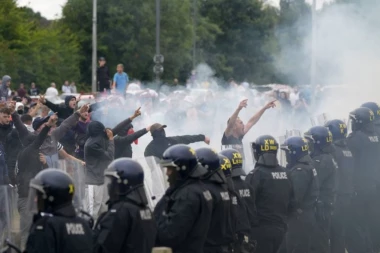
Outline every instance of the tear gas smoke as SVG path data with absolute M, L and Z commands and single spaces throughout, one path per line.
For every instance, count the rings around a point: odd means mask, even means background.
M 318 102 L 319 106 L 310 115 L 294 115 L 290 112 L 285 112 L 278 108 L 267 110 L 259 121 L 243 139 L 245 154 L 246 170 L 251 170 L 253 162 L 249 143 L 255 140 L 259 135 L 268 134 L 277 137 L 284 135 L 286 130 L 299 129 L 302 133 L 311 127 L 310 117 L 325 113 L 331 118 L 347 119 L 349 112 L 368 101 L 377 101 L 380 88 L 377 83 L 380 78 L 380 31 L 378 27 L 380 23 L 380 2 L 373 0 L 368 0 L 359 7 L 353 4 L 335 4 L 318 11 L 317 18 L 317 37 L 316 41 L 317 81 L 323 88 L 323 99 Z M 135 95 L 128 96 L 126 101 L 115 107 L 117 112 L 112 115 L 113 120 L 105 122 L 106 126 L 111 126 L 132 115 L 134 110 L 140 106 L 143 116 L 133 122 L 135 131 L 157 122 L 169 126 L 165 129 L 167 136 L 195 134 L 204 134 L 211 139 L 211 147 L 218 151 L 221 150 L 221 138 L 226 127 L 228 118 L 233 114 L 241 100 L 248 97 L 248 107 L 242 110 L 239 116 L 245 123 L 269 101 L 273 99 L 271 94 L 250 89 L 245 90 L 241 87 L 232 90 L 221 88 L 230 85 L 214 78 L 214 72 L 208 65 L 202 64 L 196 68 L 195 73 L 190 79 L 195 80 L 196 88 L 191 90 L 180 87 L 161 86 L 152 96 L 142 99 L 137 99 Z M 134 158 L 142 157 L 146 146 L 151 140 L 152 136 L 148 134 L 139 139 L 139 145 L 133 145 Z M 300 50 L 310 50 L 311 31 L 309 31 Z M 206 146 L 205 142 L 190 145 L 195 148 Z M 306 61 L 298 55 L 294 55 L 293 61 Z M 293 50 L 286 50 L 286 45 L 281 45 L 283 52 L 289 53 Z M 156 90 L 156 84 L 146 84 L 145 86 Z M 340 85 L 334 88 L 323 85 Z M 279 61 L 279 69 L 285 63 Z M 245 77 L 237 77 L 243 81 Z M 292 74 L 297 77 L 298 72 Z

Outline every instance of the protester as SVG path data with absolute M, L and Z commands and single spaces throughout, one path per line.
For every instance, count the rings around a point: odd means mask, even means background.
M 50 98 L 53 97 L 57 97 L 59 94 L 57 88 L 56 90 L 56 85 L 53 81 L 53 83 L 51 83 L 51 87 L 49 87 L 46 91 L 45 96 Z
M 25 87 L 24 83 L 21 83 L 18 90 L 17 91 L 18 96 L 22 98 L 24 98 L 26 96 L 27 92 L 25 88 Z
M 71 92 L 71 88 L 69 84 L 69 81 L 66 80 L 63 85 L 62 88 L 62 93 L 65 94 L 70 94 Z
M 114 75 L 112 88 L 117 90 L 119 93 L 124 94 L 129 81 L 129 77 L 128 77 L 127 73 L 124 72 L 124 65 L 122 64 L 118 64 L 117 67 L 117 73 Z
M 72 81 L 70 85 L 70 93 L 75 93 L 73 94 L 77 93 L 77 88 L 75 82 Z
M 33 82 L 32 81 L 30 89 L 28 90 L 28 94 L 31 96 L 38 96 L 40 93 L 38 88 L 37 88 L 35 83 Z
M 6 75 L 2 77 L 2 83 L 0 89 L 0 97 L 1 101 L 7 101 L 9 96 L 10 87 L 11 83 L 11 77 L 7 75 Z
M 144 153 L 145 157 L 153 156 L 161 159 L 163 154 L 167 148 L 173 145 L 180 144 L 188 144 L 196 142 L 204 142 L 209 145 L 210 139 L 204 135 L 200 134 L 201 135 L 186 135 L 180 136 L 166 137 L 166 133 L 164 129 L 168 126 L 157 123 L 154 123 L 150 128 L 151 134 L 153 139 L 147 146 Z
M 99 64 L 99 66 L 97 70 L 97 90 L 100 92 L 106 91 L 110 89 L 110 84 L 111 86 L 110 80 L 110 76 L 108 67 L 106 65 L 106 60 L 104 57 L 100 57 L 98 62 Z

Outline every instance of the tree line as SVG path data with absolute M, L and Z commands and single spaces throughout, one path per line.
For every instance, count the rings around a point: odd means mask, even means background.
M 309 82 L 310 48 L 305 47 L 305 40 L 311 33 L 311 6 L 303 0 L 281 0 L 279 8 L 269 6 L 258 0 L 161 0 L 161 52 L 165 57 L 163 79 L 170 83 L 171 79 L 178 78 L 184 83 L 192 69 L 193 24 L 196 23 L 196 63 L 206 63 L 214 70 L 217 77 L 224 80 L 231 78 L 241 81 L 246 80 L 257 84 L 276 83 L 289 83 L 293 84 Z M 51 82 L 61 83 L 65 80 L 72 80 L 82 85 L 81 89 L 91 89 L 92 31 L 92 0 L 68 0 L 63 9 L 62 18 L 53 21 L 47 20 L 39 14 L 26 7 L 17 7 L 16 0 L 2 0 L 0 7 L 0 75 L 9 74 L 15 82 L 36 82 L 40 88 L 48 87 Z M 125 0 L 98 0 L 98 56 L 106 57 L 112 75 L 118 63 L 123 63 L 129 76 L 144 81 L 150 81 L 154 79 L 153 66 L 153 57 L 155 53 L 155 1 Z

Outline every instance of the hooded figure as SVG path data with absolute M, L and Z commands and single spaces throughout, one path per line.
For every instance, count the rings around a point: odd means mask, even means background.
M 11 80 L 11 77 L 7 75 L 6 75 L 2 77 L 2 85 L 0 87 L 0 99 L 4 101 L 6 101 L 8 99 L 9 93 L 9 88 Z
M 104 171 L 113 160 L 114 158 L 114 142 L 108 140 L 105 127 L 102 123 L 97 121 L 92 121 L 88 126 L 87 133 L 89 138 L 87 140 L 84 147 L 84 156 L 86 164 L 86 184 L 95 185 L 102 185 L 104 182 Z
M 89 209 L 89 213 L 96 219 L 103 212 L 107 210 L 106 202 L 108 198 L 107 190 L 104 184 L 104 171 L 113 160 L 114 158 L 114 140 L 109 140 L 106 133 L 106 129 L 102 123 L 97 121 L 93 121 L 88 126 L 88 135 L 89 137 L 86 142 L 84 148 L 84 159 L 86 163 L 86 177 L 85 182 L 88 186 L 88 198 L 87 198 Z
M 58 118 L 63 120 L 67 118 L 73 114 L 76 104 L 76 97 L 70 95 L 65 97 L 65 103 L 60 105 L 55 104 L 47 100 L 44 101 L 44 103 L 48 108 L 57 113 Z
M 123 157 L 132 158 L 132 148 L 131 144 L 134 142 L 136 143 L 137 139 L 146 134 L 149 131 L 145 128 L 144 128 L 136 132 L 133 132 L 133 126 L 134 125 L 130 124 L 124 128 L 115 138 L 115 159 L 121 158 Z

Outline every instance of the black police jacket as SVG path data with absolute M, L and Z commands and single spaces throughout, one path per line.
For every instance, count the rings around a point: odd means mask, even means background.
M 337 183 L 337 196 L 352 196 L 354 191 L 353 182 L 353 174 L 355 166 L 355 161 L 352 153 L 347 146 L 346 141 L 340 141 L 334 143 L 334 151 L 333 155 L 338 165 L 337 178 L 338 182 Z
M 41 214 L 39 218 L 34 222 L 31 228 L 26 247 L 26 252 L 31 253 L 72 253 L 74 252 L 89 253 L 93 252 L 93 243 L 92 232 L 87 221 L 79 217 L 78 218 L 72 205 L 68 205 L 58 210 L 52 214 Z
M 292 212 L 300 213 L 300 211 L 305 211 L 314 209 L 316 203 L 319 196 L 319 185 L 318 180 L 317 173 L 316 169 L 312 165 L 313 161 L 311 160 L 310 156 L 306 156 L 301 158 L 297 163 L 287 168 L 289 179 L 291 180 L 293 188 L 293 196 L 291 204 L 291 208 Z
M 232 205 L 230 193 L 227 188 L 227 184 L 222 184 L 206 180 L 204 180 L 205 186 L 210 192 L 212 196 L 213 200 L 213 206 L 212 215 L 206 241 L 204 246 L 205 252 L 213 252 L 212 248 L 215 248 L 219 246 L 227 246 L 231 245 L 234 241 L 235 230 L 234 227 L 232 213 Z
M 156 236 L 156 226 L 153 215 L 148 207 L 134 203 L 128 200 L 123 200 L 110 205 L 109 210 L 99 218 L 94 230 L 95 246 L 94 253 L 113 252 L 117 253 L 121 252 L 136 253 L 151 253 L 153 247 L 154 247 Z
M 336 190 L 336 182 L 337 182 L 336 178 L 338 166 L 331 153 L 322 152 L 316 150 L 311 156 L 313 161 L 313 165 L 317 172 L 319 185 L 319 200 L 325 204 L 330 205 L 335 202 Z
M 250 184 L 254 191 L 257 211 L 257 220 L 258 224 L 255 226 L 266 225 L 274 225 L 282 228 L 286 226 L 287 218 L 289 211 L 290 203 L 292 195 L 292 185 L 284 168 L 278 165 L 277 161 L 265 160 L 264 161 L 261 156 L 256 164 L 254 170 L 249 173 L 246 178 L 246 182 Z
M 199 180 L 193 179 L 189 179 L 186 183 L 175 189 L 168 189 L 166 194 L 157 204 L 154 213 L 157 225 L 157 245 L 171 247 L 174 253 L 202 253 L 208 232 L 212 213 L 212 196 L 209 190 L 206 189 L 203 183 Z
M 236 229 L 238 234 L 250 235 L 251 231 L 251 227 L 255 224 L 256 215 L 255 196 L 252 187 L 240 177 L 232 177 L 233 182 L 235 191 L 237 195 L 237 227 Z
M 367 131 L 355 131 L 350 134 L 347 139 L 347 145 L 349 149 L 352 153 L 355 161 L 353 177 L 353 182 L 354 188 L 357 193 L 372 193 L 374 189 L 379 182 L 380 146 L 380 138 L 375 131 L 371 130 Z

